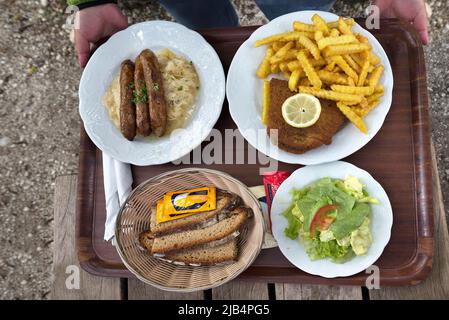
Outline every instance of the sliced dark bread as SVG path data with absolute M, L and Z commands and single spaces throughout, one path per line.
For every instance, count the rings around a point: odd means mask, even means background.
M 213 225 L 200 229 L 189 230 L 178 232 L 156 237 L 153 238 L 150 251 L 154 255 L 158 255 L 162 256 L 175 251 L 194 247 L 218 241 L 227 237 L 234 237 L 238 235 L 238 231 L 243 227 L 248 219 L 252 214 L 252 210 L 245 207 L 238 207 L 230 212 L 229 216 Z M 148 238 L 152 238 L 151 235 L 147 235 Z
M 238 253 L 237 238 L 235 237 L 220 244 L 216 242 L 217 246 L 210 243 L 192 248 L 177 251 L 159 258 L 165 261 L 180 265 L 214 265 L 237 261 Z M 139 242 L 146 249 L 151 252 L 151 250 L 154 240 L 146 231 L 140 235 Z
M 156 207 L 153 205 L 150 221 L 150 233 L 153 237 L 160 236 L 184 230 L 197 229 L 210 226 L 227 217 L 228 213 L 236 207 L 241 201 L 240 197 L 232 193 L 221 190 L 217 190 L 217 196 L 216 209 L 214 210 L 199 213 L 183 218 L 165 222 L 158 224 L 156 222 Z
M 178 252 L 173 253 L 166 256 L 164 258 L 171 261 L 175 263 L 183 263 L 191 265 L 195 264 L 202 265 L 210 265 L 223 264 L 221 263 L 236 261 L 238 256 L 238 252 L 237 239 L 235 238 L 225 243 L 214 247 L 204 246 L 195 248 L 182 250 Z
M 206 246 L 200 246 L 200 247 L 182 250 L 171 254 L 166 255 L 163 259 L 170 262 L 175 264 L 198 265 L 212 265 L 223 264 L 231 262 L 236 261 L 238 256 L 238 249 L 237 242 L 236 238 L 226 242 L 226 243 L 216 246 L 212 247 Z

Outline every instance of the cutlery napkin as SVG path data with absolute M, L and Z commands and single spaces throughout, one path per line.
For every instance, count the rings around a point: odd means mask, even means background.
M 106 216 L 104 240 L 109 241 L 115 236 L 115 230 L 116 220 L 121 204 L 126 200 L 132 189 L 132 184 L 133 180 L 130 165 L 114 159 L 103 152 L 103 171 L 106 206 Z M 112 244 L 115 245 L 113 238 Z

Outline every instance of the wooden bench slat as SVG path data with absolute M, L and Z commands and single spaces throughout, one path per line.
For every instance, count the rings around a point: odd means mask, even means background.
M 168 291 L 161 290 L 146 284 L 135 278 L 129 278 L 128 281 L 128 299 L 131 300 L 204 300 L 204 292 L 200 291 L 189 293 L 180 293 Z
M 276 299 L 279 300 L 362 300 L 362 294 L 361 287 L 353 286 L 337 286 L 315 285 L 289 284 L 275 284 L 276 292 Z
M 388 287 L 377 290 L 370 290 L 370 299 L 376 300 L 381 299 L 449 299 L 449 237 L 441 189 L 438 172 L 434 146 L 431 144 L 431 150 L 433 181 L 433 198 L 434 212 L 435 234 L 435 249 L 434 254 L 433 267 L 429 277 L 419 284 L 414 286 L 398 287 Z
M 55 185 L 54 208 L 54 240 L 53 273 L 54 277 L 50 297 L 53 299 L 74 299 L 78 300 L 91 299 L 121 299 L 121 292 L 120 279 L 97 277 L 89 274 L 80 268 L 78 261 L 75 244 L 75 216 L 77 177 L 74 175 L 56 177 Z M 69 284 L 76 284 L 76 281 L 70 281 L 70 277 L 74 276 L 79 272 L 79 289 L 67 289 L 66 282 L 69 276 Z
M 212 289 L 212 300 L 228 300 L 232 299 L 237 300 L 268 300 L 269 296 L 268 291 L 268 285 L 264 283 L 258 283 L 239 281 L 234 280 L 219 287 Z

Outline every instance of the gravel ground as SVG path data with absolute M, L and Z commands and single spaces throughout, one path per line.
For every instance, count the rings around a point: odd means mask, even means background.
M 61 27 L 65 21 L 65 0 L 0 0 L 0 126 L 0 162 L 5 163 L 0 168 L 0 223 L 2 230 L 0 237 L 0 299 L 42 299 L 48 296 L 51 280 L 53 204 L 54 182 L 58 175 L 77 173 L 79 116 L 77 109 L 78 101 L 77 96 L 78 84 L 81 73 L 67 31 Z M 449 208 L 449 137 L 447 133 L 449 116 L 449 86 L 446 82 L 449 39 L 449 6 L 447 1 L 428 1 L 433 13 L 431 20 L 431 43 L 425 48 L 427 63 L 429 90 L 431 102 L 432 133 L 435 143 L 446 208 Z M 173 19 L 154 1 L 149 1 L 144 4 L 134 1 L 120 3 L 131 23 L 154 19 Z M 241 24 L 257 24 L 267 20 L 252 1 L 232 0 L 239 15 Z M 366 3 L 357 1 L 336 1 L 333 12 L 346 15 L 361 15 Z

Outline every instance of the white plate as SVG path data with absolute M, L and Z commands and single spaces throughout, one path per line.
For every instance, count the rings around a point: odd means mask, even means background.
M 274 197 L 271 209 L 272 228 L 273 234 L 278 243 L 280 249 L 286 258 L 298 268 L 308 273 L 328 278 L 341 277 L 349 276 L 360 272 L 372 265 L 379 258 L 390 239 L 393 217 L 391 205 L 388 197 L 385 191 L 379 183 L 367 172 L 351 164 L 341 161 L 317 165 L 307 166 L 297 170 L 287 179 L 282 184 Z M 294 188 L 300 189 L 322 178 L 326 177 L 344 179 L 346 175 L 351 175 L 357 177 L 364 184 L 369 195 L 375 197 L 380 201 L 380 205 L 371 205 L 372 211 L 371 229 L 373 238 L 373 242 L 366 255 L 362 256 L 356 256 L 343 264 L 335 263 L 328 259 L 324 259 L 311 261 L 299 239 L 293 240 L 285 236 L 284 231 L 288 224 L 286 218 L 281 214 L 292 204 L 292 197 L 290 190 Z
M 201 35 L 179 24 L 165 21 L 150 21 L 133 25 L 122 31 L 115 34 L 104 44 L 97 49 L 90 59 L 82 75 L 79 91 L 80 104 L 79 109 L 87 134 L 99 149 L 120 161 L 137 165 L 152 165 L 166 163 L 177 159 L 187 154 L 204 140 L 210 132 L 220 115 L 225 95 L 225 78 L 223 68 L 218 56 L 214 50 Z M 195 110 L 184 130 L 175 131 L 170 135 L 155 139 L 136 138 L 133 142 L 126 140 L 108 117 L 108 113 L 101 100 L 105 91 L 119 71 L 121 62 L 126 59 L 134 60 L 139 53 L 146 48 L 156 51 L 167 48 L 193 62 L 200 79 L 200 88 Z
M 261 121 L 262 103 L 262 89 L 263 81 L 256 76 L 256 71 L 265 54 L 266 46 L 255 48 L 253 46 L 255 41 L 274 34 L 291 31 L 293 21 L 300 21 L 310 23 L 312 15 L 317 13 L 326 21 L 334 21 L 338 19 L 337 15 L 331 13 L 319 11 L 301 11 L 284 15 L 257 29 L 241 46 L 234 57 L 228 73 L 226 93 L 232 118 L 247 141 L 261 152 L 280 161 L 305 165 L 316 164 L 338 160 L 348 156 L 360 149 L 371 140 L 380 129 L 390 108 L 392 100 L 393 79 L 392 70 L 386 53 L 373 35 L 358 25 L 352 27 L 352 31 L 360 33 L 368 38 L 374 52 L 380 59 L 385 68 L 383 75 L 380 79 L 380 83 L 384 85 L 385 91 L 380 103 L 365 119 L 369 134 L 363 134 L 353 125 L 348 122 L 334 137 L 331 145 L 325 145 L 302 154 L 293 154 L 280 149 L 271 143 L 266 134 L 254 134 L 254 130 L 267 130 Z

